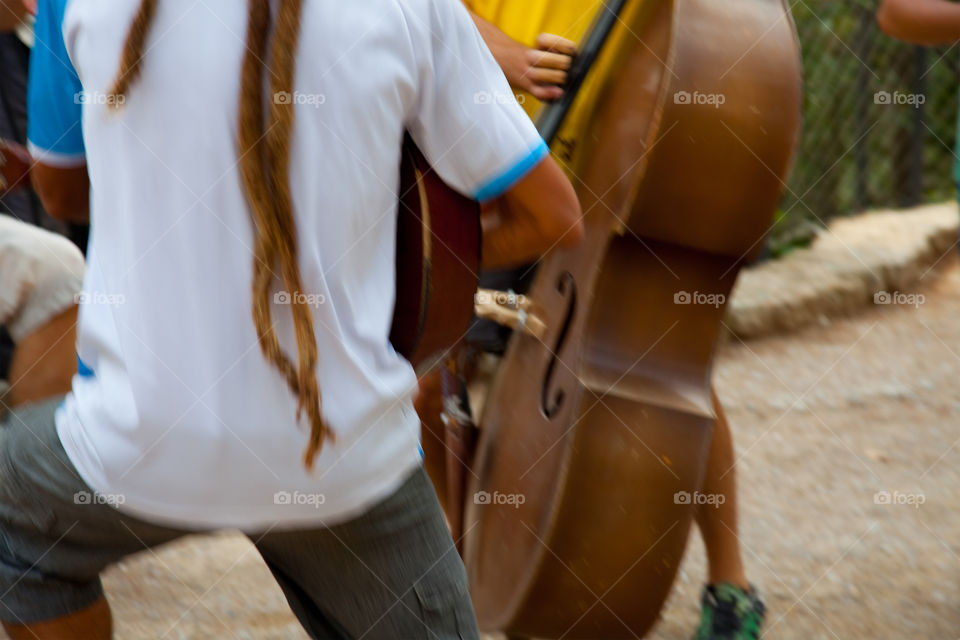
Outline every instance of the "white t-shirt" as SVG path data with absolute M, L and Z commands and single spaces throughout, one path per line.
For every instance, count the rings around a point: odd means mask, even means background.
M 237 164 L 237 99 L 246 28 L 246 3 L 236 0 L 162 0 L 147 45 L 142 75 L 119 113 L 108 112 L 105 102 L 137 0 L 45 0 L 60 5 L 66 48 L 83 84 L 83 131 L 92 186 L 92 230 L 79 327 L 80 371 L 56 421 L 64 447 L 84 479 L 97 491 L 135 515 L 190 528 L 235 527 L 248 530 L 334 523 L 355 515 L 390 494 L 421 461 L 418 419 L 412 405 L 416 374 L 387 341 L 393 312 L 398 171 L 402 135 L 407 129 L 442 178 L 459 191 L 487 200 L 501 194 L 545 156 L 547 148 L 522 110 L 459 0 L 376 0 L 304 3 L 295 87 L 291 179 L 303 283 L 313 308 L 324 414 L 335 434 L 309 474 L 302 464 L 309 426 L 296 420 L 296 400 L 279 374 L 262 356 L 251 316 L 252 224 Z M 292 323 L 277 283 L 272 317 L 285 352 L 296 362 Z M 43 155 L 46 145 L 31 136 L 32 149 Z M 46 146 L 48 160 L 55 163 L 57 150 Z

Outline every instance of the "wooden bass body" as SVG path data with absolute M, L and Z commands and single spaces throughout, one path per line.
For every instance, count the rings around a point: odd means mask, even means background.
M 645 0 L 617 26 L 632 33 L 618 42 L 617 61 L 599 97 L 578 190 L 585 214 L 586 236 L 581 247 L 553 251 L 541 261 L 528 298 L 549 329 L 542 338 L 515 332 L 488 395 L 464 511 L 465 559 L 477 616 L 483 629 L 503 631 L 512 637 L 608 639 L 643 636 L 655 622 L 682 558 L 695 510 L 690 498 L 703 482 L 714 420 L 710 379 L 725 308 L 740 267 L 760 251 L 789 174 L 801 122 L 801 73 L 798 42 L 790 14 L 781 0 Z

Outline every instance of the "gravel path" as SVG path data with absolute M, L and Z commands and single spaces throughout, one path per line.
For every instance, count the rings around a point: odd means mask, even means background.
M 743 543 L 749 574 L 765 596 L 769 608 L 766 637 L 790 639 L 856 639 L 957 638 L 960 627 L 960 312 L 960 268 L 953 257 L 917 291 L 926 297 L 922 304 L 877 307 L 850 318 L 787 336 L 725 345 L 718 361 L 717 386 L 729 413 L 739 456 Z M 253 547 L 242 537 L 226 535 L 190 539 L 154 554 L 142 554 L 107 572 L 105 583 L 115 611 L 118 639 L 197 638 L 305 639 Z M 702 545 L 695 539 L 654 639 L 688 638 L 696 622 L 703 571 Z M 923 501 L 922 505 L 876 503 L 875 494 L 888 491 L 895 501 Z
M 887 640 L 959 638 L 960 622 L 960 268 L 952 255 L 939 273 L 931 273 L 916 291 L 924 297 L 920 306 L 877 306 L 852 318 L 787 336 L 728 345 L 721 354 L 717 374 L 718 392 L 728 410 L 739 457 L 742 541 L 750 578 L 761 588 L 769 607 L 766 638 Z M 699 542 L 694 544 L 655 638 L 686 638 L 697 615 L 697 595 L 703 575 L 703 556 Z M 893 504 L 877 504 L 876 493 L 889 491 Z

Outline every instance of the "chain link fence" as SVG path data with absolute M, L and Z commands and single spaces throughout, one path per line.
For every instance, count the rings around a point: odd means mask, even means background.
M 806 241 L 831 218 L 872 208 L 901 207 L 950 199 L 955 193 L 953 174 L 960 77 L 960 47 L 922 48 L 903 43 L 884 34 L 875 23 L 878 0 L 790 0 L 801 43 L 805 80 L 804 130 L 794 170 L 772 237 L 771 248 L 775 255 Z

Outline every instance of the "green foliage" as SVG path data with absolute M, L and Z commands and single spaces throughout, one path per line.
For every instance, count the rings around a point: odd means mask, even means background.
M 789 249 L 831 218 L 871 208 L 890 208 L 948 199 L 954 196 L 953 172 L 957 114 L 959 50 L 946 48 L 926 50 L 896 41 L 880 31 L 875 22 L 876 2 L 857 0 L 806 0 L 791 5 L 802 47 L 805 89 L 804 130 L 796 163 L 782 207 L 784 219 L 776 225 L 770 241 L 773 254 Z M 886 92 L 891 98 L 888 104 L 877 92 Z

